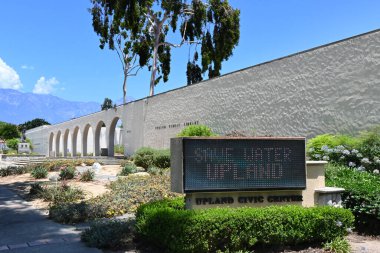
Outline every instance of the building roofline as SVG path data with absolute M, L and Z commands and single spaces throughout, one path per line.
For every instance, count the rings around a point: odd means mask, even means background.
M 285 59 L 290 58 L 307 53 L 338 44 L 358 38 L 362 37 L 379 32 L 380 32 L 380 28 L 371 31 L 359 34 L 339 40 L 311 48 L 301 51 L 292 54 L 277 58 L 244 68 L 237 70 L 209 79 L 201 81 L 201 82 L 190 85 L 186 85 L 151 96 L 144 97 L 139 99 L 122 104 L 121 104 L 116 107 L 121 107 L 121 106 L 148 99 L 162 95 L 179 90 L 184 89 L 207 82 L 211 80 L 219 79 L 234 74 L 265 65 Z M 83 116 L 65 121 L 53 125 L 51 126 L 55 126 L 61 124 L 97 113 L 102 111 L 91 113 Z

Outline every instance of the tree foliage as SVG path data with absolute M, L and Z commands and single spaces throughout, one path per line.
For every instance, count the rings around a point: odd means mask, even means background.
M 9 139 L 18 138 L 20 137 L 20 132 L 18 131 L 18 127 L 15 125 L 7 123 L 3 124 L 0 124 L 0 139 L 9 140 Z
M 23 123 L 18 125 L 18 128 L 20 132 L 24 129 L 27 130 L 35 128 L 40 126 L 47 125 L 52 125 L 44 119 L 38 118 L 36 118 L 30 121 L 27 121 Z
M 188 78 L 188 85 L 202 80 L 202 74 L 208 72 L 209 78 L 219 76 L 223 61 L 230 57 L 234 48 L 238 43 L 240 35 L 240 11 L 232 8 L 226 0 L 208 0 L 204 2 L 198 0 L 92 0 L 93 5 L 92 12 L 94 29 L 101 38 L 101 48 L 107 43 L 111 49 L 115 47 L 115 38 L 121 38 L 126 39 L 122 49 L 125 54 L 129 53 L 138 55 L 140 66 L 148 66 L 151 72 L 150 89 L 150 96 L 154 94 L 154 88 L 162 79 L 165 83 L 170 75 L 171 47 L 179 47 L 185 44 L 201 46 L 196 48 L 193 59 L 189 60 L 186 73 Z M 169 42 L 169 38 L 174 37 L 180 35 L 179 43 Z M 200 65 L 197 57 L 199 49 L 201 54 Z
M 113 104 L 112 100 L 108 98 L 105 98 L 103 104 L 101 106 L 101 110 L 106 110 L 116 107 L 116 104 Z
M 123 102 L 126 103 L 127 81 L 128 76 L 132 76 L 136 75 L 139 69 L 147 64 L 148 58 L 140 57 L 139 62 L 136 62 L 137 57 L 137 53 L 142 45 L 139 44 L 139 36 L 138 29 L 133 27 L 137 25 L 135 22 L 132 15 L 126 17 L 124 11 L 132 10 L 131 1 L 125 0 L 118 1 L 110 0 L 91 0 L 92 8 L 89 10 L 92 16 L 92 24 L 94 30 L 100 38 L 100 48 L 103 49 L 107 43 L 109 49 L 116 51 L 122 66 L 122 70 L 124 75 L 123 86 Z M 129 11 L 128 13 L 133 13 Z

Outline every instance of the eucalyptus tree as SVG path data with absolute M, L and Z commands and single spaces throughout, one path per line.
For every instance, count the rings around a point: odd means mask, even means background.
M 139 56 L 139 66 L 148 66 L 151 72 L 149 96 L 154 95 L 154 88 L 162 79 L 165 83 L 169 78 L 171 58 L 171 48 L 180 47 L 185 44 L 192 45 L 196 47 L 193 59 L 188 61 L 187 70 L 188 84 L 202 80 L 202 74 L 208 71 L 209 78 L 219 76 L 223 61 L 230 57 L 234 48 L 238 43 L 240 35 L 240 11 L 231 7 L 227 0 L 188 0 L 92 0 L 96 12 L 92 11 L 93 19 L 93 24 L 95 31 L 99 30 L 98 34 L 101 38 L 101 42 L 112 44 L 111 37 L 123 35 L 126 41 L 123 51 Z M 94 27 L 100 23 L 94 21 L 100 19 L 98 13 L 108 13 L 107 18 L 103 18 L 101 30 Z M 201 69 L 198 63 L 198 50 L 201 54 Z M 113 25 L 109 25 L 111 17 Z M 173 39 L 177 42 L 169 41 Z
M 115 50 L 117 54 L 121 64 L 124 77 L 123 80 L 123 103 L 126 104 L 127 82 L 128 76 L 136 76 L 141 67 L 147 65 L 148 57 L 140 57 L 139 62 L 136 62 L 137 58 L 136 52 L 140 50 L 141 45 L 137 43 L 140 35 L 138 26 L 134 21 L 132 15 L 125 16 L 126 11 L 131 10 L 127 7 L 128 1 L 98 0 L 91 0 L 92 4 L 92 8 L 89 10 L 92 15 L 92 25 L 94 30 L 100 38 L 100 48 L 103 49 L 107 43 L 110 50 Z

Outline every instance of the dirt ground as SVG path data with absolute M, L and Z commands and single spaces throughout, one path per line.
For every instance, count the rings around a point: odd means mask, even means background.
M 47 212 L 49 203 L 44 201 L 40 199 L 29 199 L 28 196 L 30 185 L 36 182 L 49 182 L 49 178 L 53 176 L 58 176 L 58 172 L 49 172 L 47 179 L 35 179 L 28 173 L 20 175 L 13 175 L 5 177 L 0 177 L 0 185 L 3 185 L 12 190 L 35 207 L 42 210 Z M 83 182 L 79 180 L 79 176 L 74 179 L 67 181 L 68 185 L 77 187 L 82 189 L 85 192 L 87 200 L 89 198 L 95 197 L 109 191 L 105 186 L 111 181 L 107 180 L 96 180 L 89 182 Z M 115 176 L 121 171 L 121 167 L 118 165 L 104 165 L 101 170 L 97 172 L 97 176 L 104 176 L 104 178 L 109 177 Z M 58 181 L 57 184 L 61 184 Z

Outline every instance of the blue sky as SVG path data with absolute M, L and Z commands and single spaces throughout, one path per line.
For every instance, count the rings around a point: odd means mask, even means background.
M 71 101 L 91 101 L 102 102 L 106 96 L 114 100 L 122 98 L 122 77 L 121 66 L 115 52 L 99 48 L 98 38 L 92 28 L 90 15 L 87 10 L 90 6 L 90 0 L 0 0 L 0 88 L 11 88 L 26 92 L 52 94 Z M 241 35 L 239 45 L 235 48 L 233 57 L 223 64 L 222 74 L 227 73 L 290 54 L 380 28 L 380 1 L 372 0 L 229 0 L 232 6 L 241 10 Z M 171 73 L 167 83 L 162 82 L 156 86 L 156 94 L 186 85 L 186 66 L 188 54 L 187 46 L 180 49 L 172 49 Z M 149 73 L 145 68 L 137 76 L 128 78 L 128 95 L 137 99 L 148 96 L 149 90 Z

